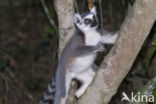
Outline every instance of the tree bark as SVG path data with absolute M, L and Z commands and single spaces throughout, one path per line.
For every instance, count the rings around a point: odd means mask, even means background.
M 124 22 L 121 27 L 120 31 L 120 35 L 115 45 L 110 52 L 105 58 L 101 65 L 99 70 L 93 82 L 79 101 L 79 104 L 108 104 L 114 94 L 116 93 L 119 86 L 122 81 L 130 69 L 135 59 L 141 48 L 151 29 L 156 19 L 156 0 L 136 0 L 136 1 L 133 7 L 130 11 Z
M 74 0 L 55 0 L 55 9 L 57 13 L 59 25 L 59 49 L 58 51 L 59 57 L 64 47 L 73 34 L 74 32 L 74 17 L 73 19 L 74 15 Z

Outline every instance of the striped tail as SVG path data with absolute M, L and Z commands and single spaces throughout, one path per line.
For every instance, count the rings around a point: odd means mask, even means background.
M 40 104 L 53 104 L 54 100 L 55 90 L 56 92 L 55 85 L 55 78 L 54 76 L 48 85 L 48 87 L 44 93 L 44 94 L 39 103 Z

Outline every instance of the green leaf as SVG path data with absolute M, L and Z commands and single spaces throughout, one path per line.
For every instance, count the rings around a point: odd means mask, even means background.
M 53 34 L 54 32 L 54 30 L 48 26 L 46 28 L 46 34 Z
M 53 6 L 50 6 L 49 11 L 52 18 L 54 18 L 56 15 L 55 10 Z
M 156 88 L 154 89 L 152 94 L 154 95 L 154 99 L 156 100 L 156 92 Z M 156 104 L 156 101 L 155 102 L 152 104 Z
M 133 5 L 135 1 L 136 0 L 130 0 L 130 3 Z
M 146 72 L 146 69 L 142 68 L 138 69 L 139 70 L 135 73 L 141 76 L 145 76 Z
M 152 57 L 156 52 L 156 46 L 152 45 L 154 46 L 152 46 L 148 49 L 147 54 L 145 58 L 145 63 L 147 71 L 149 71 L 150 65 L 151 59 L 152 61 Z
M 152 41 L 152 46 L 156 46 L 156 41 L 154 41 L 153 43 Z
M 148 82 L 145 86 L 138 91 L 139 94 L 140 92 L 140 95 L 149 95 L 153 94 L 154 90 L 155 92 L 156 86 L 156 77 L 154 78 Z M 129 104 L 148 104 L 148 102 L 144 102 L 146 101 L 142 102 L 134 102 Z M 137 98 L 137 97 L 136 96 L 136 98 Z
M 123 6 L 124 4 L 125 6 L 125 0 L 121 0 Z
M 57 30 L 59 29 L 55 30 L 50 27 L 48 25 L 46 28 L 46 36 L 49 37 L 56 39 L 60 38 L 59 37 L 58 32 Z

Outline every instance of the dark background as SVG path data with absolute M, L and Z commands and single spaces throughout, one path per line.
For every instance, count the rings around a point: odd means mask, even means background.
M 0 104 L 30 104 L 38 102 L 42 95 L 46 87 L 52 76 L 55 72 L 57 66 L 58 38 L 58 32 L 53 29 L 49 23 L 48 19 L 43 10 L 40 0 L 0 0 Z M 154 25 L 139 54 L 137 57 L 131 70 L 127 76 L 122 83 L 117 93 L 113 98 L 110 104 L 121 104 L 121 95 L 123 91 L 129 94 L 132 92 L 136 92 L 140 89 L 150 80 L 156 75 L 156 62 L 155 51 L 156 46 L 152 47 L 152 42 L 156 42 L 156 26 Z M 114 31 L 119 29 L 127 13 L 128 2 L 129 3 L 133 4 L 134 0 L 103 0 L 102 4 L 104 19 L 104 28 L 111 31 Z M 54 8 L 53 4 L 53 0 L 45 0 L 50 12 L 51 17 L 53 18 L 57 26 L 57 17 Z M 82 0 L 77 1 L 78 8 L 80 13 L 87 11 L 87 2 Z M 100 14 L 99 9 L 98 2 L 96 2 L 97 8 L 98 14 Z

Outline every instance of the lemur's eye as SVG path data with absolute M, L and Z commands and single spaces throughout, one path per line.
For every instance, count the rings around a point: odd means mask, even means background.
M 85 23 L 88 24 L 92 21 L 89 19 L 85 19 Z

